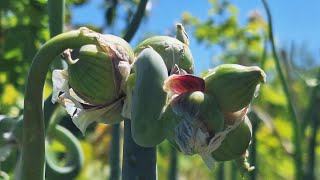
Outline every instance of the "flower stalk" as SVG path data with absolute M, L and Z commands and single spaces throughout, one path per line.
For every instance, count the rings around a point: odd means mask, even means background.
M 30 68 L 27 81 L 25 93 L 24 106 L 25 110 L 24 111 L 23 136 L 22 151 L 21 180 L 44 180 L 45 150 L 45 136 L 43 108 L 43 89 L 46 75 L 48 71 L 50 64 L 54 59 L 55 57 L 68 48 L 79 48 L 83 45 L 88 44 L 98 44 L 97 38 L 93 36 L 91 31 L 86 28 L 80 28 L 80 29 L 61 34 L 48 41 L 38 52 L 35 56 Z

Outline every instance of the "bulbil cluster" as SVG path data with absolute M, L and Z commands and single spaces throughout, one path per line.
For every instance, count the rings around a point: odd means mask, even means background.
M 151 147 L 157 145 L 166 139 L 179 150 L 188 155 L 199 154 L 208 167 L 213 167 L 213 161 L 223 161 L 236 160 L 244 171 L 248 171 L 252 169 L 246 160 L 246 151 L 251 141 L 251 123 L 246 115 L 251 102 L 258 92 L 259 84 L 265 82 L 265 74 L 259 67 L 253 66 L 249 67 L 233 64 L 224 64 L 209 70 L 202 78 L 192 75 L 194 68 L 193 58 L 190 50 L 188 37 L 182 25 L 178 23 L 176 38 L 165 36 L 156 36 L 145 40 L 138 45 L 134 51 L 127 42 L 116 36 L 93 33 L 93 37 L 97 39 L 100 45 L 86 45 L 77 50 L 68 50 L 63 53 L 68 64 L 68 70 L 55 70 L 53 74 L 54 89 L 53 102 L 57 101 L 65 107 L 79 129 L 84 133 L 87 126 L 94 121 L 106 123 L 118 123 L 124 119 L 132 119 L 132 137 L 137 144 L 144 147 Z

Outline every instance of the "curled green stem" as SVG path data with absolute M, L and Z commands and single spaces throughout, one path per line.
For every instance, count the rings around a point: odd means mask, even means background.
M 81 149 L 81 145 L 77 139 L 70 131 L 63 127 L 58 125 L 55 125 L 53 129 L 49 132 L 48 133 L 49 139 L 53 139 L 57 140 L 62 143 L 65 147 L 67 152 L 66 152 L 68 161 L 65 166 L 61 167 L 61 166 L 56 164 L 54 160 L 56 156 L 54 152 L 48 151 L 46 153 L 46 162 L 47 160 L 46 168 L 46 172 L 47 180 L 54 180 L 58 179 L 61 180 L 65 180 L 74 179 L 78 174 L 79 173 L 83 163 L 83 153 Z
M 274 58 L 276 64 L 276 68 L 280 78 L 282 84 L 283 90 L 287 99 L 287 106 L 292 125 L 292 128 L 294 132 L 292 142 L 293 140 L 294 146 L 294 152 L 295 174 L 295 178 L 298 179 L 302 179 L 302 174 L 303 176 L 302 169 L 303 169 L 302 164 L 302 155 L 301 136 L 300 127 L 298 119 L 294 109 L 291 93 L 290 93 L 288 85 L 283 72 L 281 68 L 281 66 L 279 58 L 277 54 L 274 40 L 272 22 L 272 18 L 269 7 L 266 1 L 267 0 L 262 0 L 263 5 L 266 11 L 267 15 L 269 31 L 269 37 L 271 45 L 272 50 L 272 54 Z
M 98 44 L 96 37 L 87 36 L 88 29 L 80 28 L 80 30 L 71 31 L 54 37 L 45 44 L 38 52 L 34 58 L 29 71 L 26 87 L 24 103 L 24 112 L 22 157 L 21 174 L 21 179 L 26 180 L 44 180 L 45 151 L 45 136 L 43 108 L 43 89 L 46 75 L 48 71 L 50 63 L 54 60 L 55 57 L 68 48 L 79 48 L 83 45 L 88 44 Z

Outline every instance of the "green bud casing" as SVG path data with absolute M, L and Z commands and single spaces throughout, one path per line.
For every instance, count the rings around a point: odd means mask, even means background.
M 182 69 L 189 73 L 193 73 L 194 69 L 193 58 L 190 50 L 187 45 L 174 38 L 167 36 L 156 36 L 149 38 L 140 43 L 135 50 L 135 54 L 139 54 L 142 50 L 146 48 L 151 47 L 157 52 L 158 52 L 164 61 L 168 71 L 172 71 L 171 70 L 176 63 L 181 69 Z
M 239 158 L 244 155 L 250 143 L 252 135 L 252 126 L 247 116 L 243 117 L 245 118 L 234 130 L 230 131 L 217 149 L 211 153 L 212 157 L 217 161 L 227 161 Z
M 255 97 L 258 84 L 265 82 L 265 74 L 262 69 L 256 66 L 247 67 L 235 64 L 223 64 L 211 70 L 204 78 L 206 87 L 205 92 L 209 94 L 214 96 L 220 109 L 224 112 L 233 112 L 238 111 L 244 108 L 249 105 L 253 98 Z
M 101 50 L 101 48 L 94 45 L 85 45 L 80 49 L 79 60 L 74 64 L 69 65 L 68 69 L 69 79 L 69 83 L 77 95 L 88 103 L 96 105 L 101 105 L 112 102 L 118 98 L 120 88 L 119 77 L 114 73 L 115 69 L 111 56 Z
M 135 72 L 136 76 L 132 100 L 131 122 L 132 136 L 134 141 L 139 145 L 145 147 L 151 147 L 156 145 L 162 142 L 165 138 L 161 124 L 160 117 L 162 114 L 163 108 L 166 104 L 167 96 L 166 92 L 164 92 L 163 87 L 164 81 L 168 78 L 167 69 L 165 65 L 163 60 L 159 54 L 151 48 L 147 48 L 142 51 L 137 58 L 135 65 Z
M 179 116 L 183 118 L 195 119 L 200 121 L 201 123 L 197 123 L 204 132 L 209 132 L 213 136 L 214 134 L 223 130 L 224 124 L 223 114 L 220 111 L 213 97 L 200 91 L 195 91 L 191 92 L 187 92 L 180 95 L 171 101 L 171 105 L 175 113 Z
M 101 35 L 100 42 L 100 47 L 92 44 L 81 46 L 76 62 L 68 64 L 69 83 L 71 87 L 78 96 L 89 104 L 97 106 L 108 105 L 114 102 L 121 96 L 123 83 L 130 71 L 130 67 L 126 67 L 126 70 L 121 69 L 124 63 L 128 65 L 133 62 L 134 54 L 128 43 L 122 39 L 118 37 L 110 35 Z

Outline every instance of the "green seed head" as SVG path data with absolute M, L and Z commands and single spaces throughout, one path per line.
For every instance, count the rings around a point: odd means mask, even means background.
M 262 69 L 256 66 L 249 67 L 233 64 L 225 64 L 217 67 L 208 72 L 208 74 L 204 77 L 206 86 L 205 92 L 209 94 L 214 96 L 220 109 L 224 112 L 233 112 L 238 111 L 244 108 L 249 105 L 252 100 L 256 95 L 257 91 L 256 91 L 259 84 L 265 82 L 266 76 Z
M 200 91 L 196 91 L 192 92 L 187 92 L 182 94 L 177 97 L 171 102 L 171 106 L 173 107 L 173 111 L 179 116 L 186 118 L 196 119 L 201 122 L 196 124 L 200 126 L 199 128 L 203 129 L 205 133 L 206 132 L 212 133 L 212 137 L 216 133 L 222 131 L 224 124 L 223 115 L 220 111 L 213 97 Z
M 109 35 L 103 35 L 102 37 L 107 39 L 102 42 L 100 47 L 92 44 L 81 46 L 77 59 L 74 63 L 68 65 L 68 78 L 70 86 L 79 97 L 90 104 L 95 105 L 107 105 L 116 101 L 122 94 L 123 83 L 130 71 L 130 65 L 129 63 L 133 61 L 133 53 L 129 45 L 123 39 Z
M 147 48 L 138 55 L 135 65 L 135 80 L 132 98 L 131 121 L 131 128 L 133 140 L 139 145 L 143 147 L 150 147 L 155 146 L 163 141 L 166 137 L 161 126 L 160 118 L 163 113 L 163 108 L 166 104 L 167 97 L 167 93 L 163 90 L 163 86 L 164 82 L 168 77 L 167 71 L 163 60 L 159 54 L 151 48 Z
M 168 70 L 170 72 L 173 66 L 176 64 L 181 68 L 188 72 L 189 73 L 193 73 L 194 67 L 193 62 L 193 58 L 190 50 L 187 45 L 176 39 L 168 36 L 155 36 L 150 38 L 149 38 L 140 43 L 135 50 L 135 54 L 139 54 L 142 50 L 148 47 L 152 47 L 156 52 L 160 54 L 165 63 Z
M 243 117 L 245 118 L 235 129 L 228 133 L 226 137 L 222 142 L 220 146 L 213 152 L 211 154 L 214 159 L 218 161 L 227 161 L 239 158 L 244 155 L 250 143 L 252 135 L 252 126 L 247 116 Z

